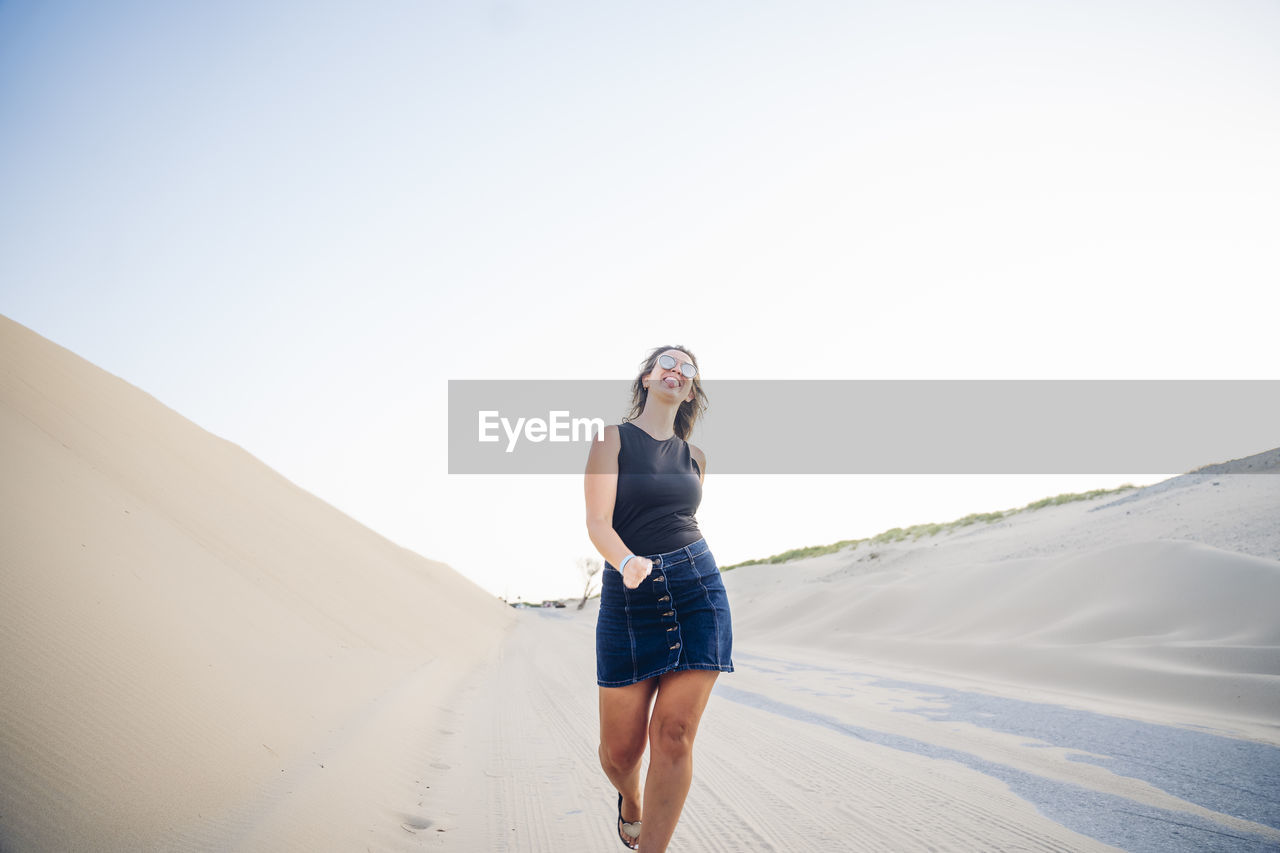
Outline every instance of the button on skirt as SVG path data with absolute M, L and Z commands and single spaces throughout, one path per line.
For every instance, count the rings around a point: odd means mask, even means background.
M 728 599 L 717 564 L 704 538 L 680 549 L 662 554 L 645 555 L 655 562 L 651 573 L 635 590 L 625 588 L 620 571 L 607 562 L 603 573 L 601 601 L 596 630 L 597 683 L 603 688 L 628 685 L 669 672 L 692 669 L 732 672 L 732 628 Z

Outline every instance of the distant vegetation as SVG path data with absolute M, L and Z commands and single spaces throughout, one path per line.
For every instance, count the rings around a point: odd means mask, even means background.
M 749 560 L 720 568 L 722 572 L 747 565 L 781 563 L 831 553 L 866 542 L 873 544 L 886 544 L 918 539 L 981 522 L 990 523 L 1024 512 L 1037 510 L 1045 507 L 1086 500 L 1136 489 L 1129 483 L 1113 489 L 1100 489 L 1079 493 L 1068 493 L 1041 499 L 1017 509 L 984 513 L 974 513 L 947 523 L 931 523 L 915 525 L 906 528 L 896 527 L 865 539 L 842 540 L 831 544 L 792 549 L 766 558 Z

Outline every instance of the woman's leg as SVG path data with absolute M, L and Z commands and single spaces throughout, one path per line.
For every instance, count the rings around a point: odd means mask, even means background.
M 653 678 L 635 684 L 618 687 L 599 687 L 600 737 L 599 757 L 605 773 L 617 791 L 623 795 L 622 816 L 628 823 L 641 819 L 640 784 L 639 772 L 646 745 L 650 706 L 658 685 L 657 679 Z
M 680 816 L 692 780 L 692 748 L 699 722 L 719 671 L 694 669 L 660 675 L 656 699 L 649 727 L 649 737 L 651 744 L 650 763 L 644 791 L 644 824 L 640 839 L 640 850 L 644 853 L 664 853 Z

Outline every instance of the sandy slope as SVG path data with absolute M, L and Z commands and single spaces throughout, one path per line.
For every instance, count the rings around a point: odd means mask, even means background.
M 0 320 L 0 692 L 0 847 L 5 850 L 356 849 L 382 832 L 397 842 L 402 831 L 387 810 L 412 800 L 418 750 L 435 734 L 428 720 L 459 678 L 494 651 L 512 617 L 509 610 L 449 568 L 401 549 L 283 479 L 239 448 L 208 434 L 140 391 L 4 318 Z
M 1125 495 L 1043 508 L 909 542 L 886 545 L 862 544 L 838 553 L 779 566 L 749 566 L 726 573 L 739 633 L 827 655 L 1061 692 L 1118 713 L 1129 705 L 1154 719 L 1211 725 L 1270 741 L 1280 736 L 1280 556 L 1280 452 L 1271 451 L 1248 462 L 1266 473 L 1189 474 Z

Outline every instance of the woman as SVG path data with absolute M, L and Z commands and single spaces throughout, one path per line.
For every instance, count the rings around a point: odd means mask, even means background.
M 585 477 L 587 524 L 591 540 L 606 561 L 596 634 L 601 740 L 598 754 L 605 773 L 618 792 L 618 835 L 625 846 L 651 853 L 666 851 L 691 784 L 693 739 L 718 673 L 731 671 L 732 630 L 727 598 L 717 565 L 695 521 L 706 471 L 706 454 L 687 440 L 706 403 L 693 354 L 683 347 L 660 347 L 650 353 L 633 385 L 632 412 L 622 424 L 608 426 L 590 450 Z M 641 792 L 640 767 L 647 741 L 651 745 L 649 769 Z

